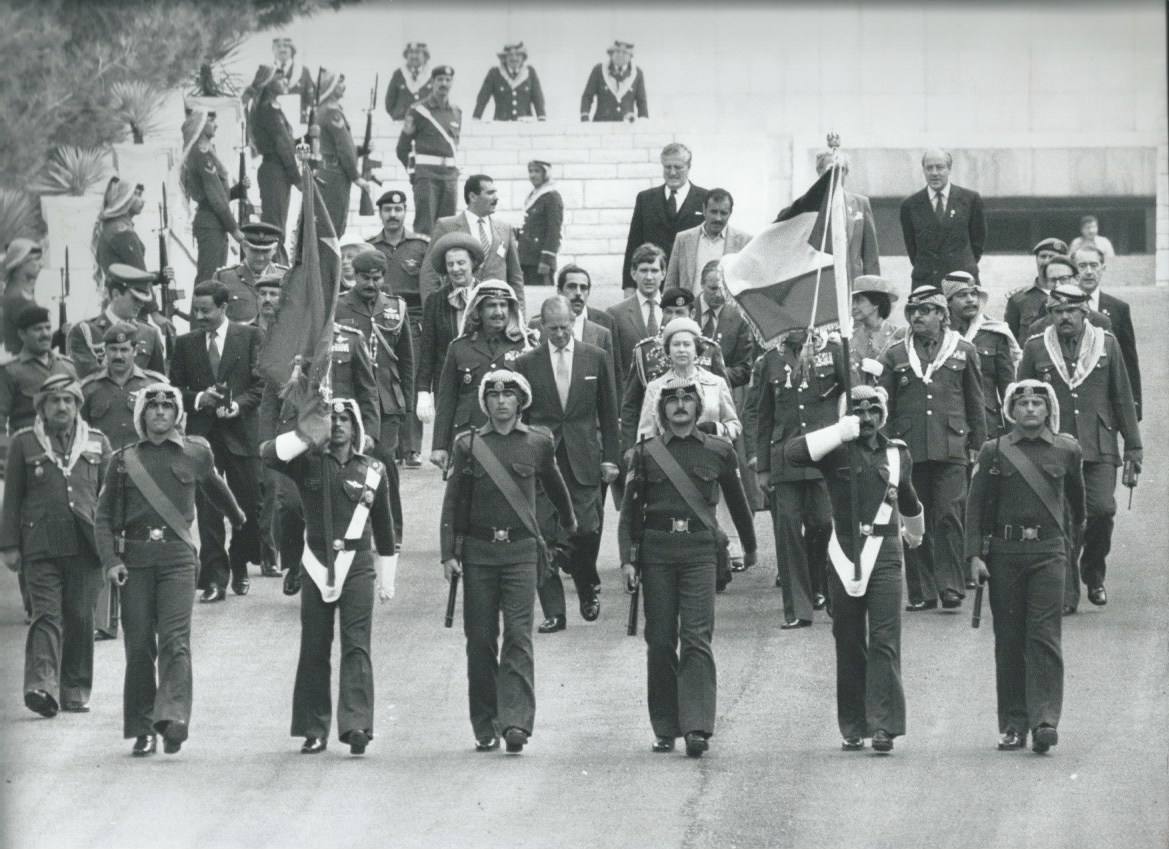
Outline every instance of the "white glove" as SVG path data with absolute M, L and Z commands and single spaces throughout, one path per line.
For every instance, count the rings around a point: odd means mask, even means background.
M 846 442 L 856 439 L 859 435 L 859 418 L 853 415 L 848 415 L 841 418 L 837 423 L 809 433 L 806 438 L 810 456 L 813 461 L 818 461 Z
M 860 365 L 860 371 L 875 377 L 879 378 L 884 370 L 883 365 L 878 361 L 872 358 L 863 358 Z
M 433 422 L 435 414 L 432 392 L 419 392 L 417 396 L 417 400 L 415 413 L 420 421 L 428 424 Z
M 840 440 L 844 443 L 857 439 L 860 434 L 860 427 L 859 418 L 854 415 L 846 415 L 840 419 L 836 425 Z
M 377 583 L 377 592 L 380 603 L 394 598 L 398 554 L 387 556 L 379 556 L 376 563 Z
M 902 516 L 902 535 L 907 545 L 912 549 L 916 548 L 922 544 L 925 531 L 924 509 L 914 516 Z

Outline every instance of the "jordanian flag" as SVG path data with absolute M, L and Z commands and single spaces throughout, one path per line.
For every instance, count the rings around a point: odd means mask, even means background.
M 842 334 L 851 335 L 844 197 L 838 167 L 826 171 L 807 192 L 779 215 L 775 222 L 750 241 L 740 253 L 728 255 L 722 261 L 725 285 L 765 344 L 774 345 L 785 332 L 811 326 L 839 325 Z

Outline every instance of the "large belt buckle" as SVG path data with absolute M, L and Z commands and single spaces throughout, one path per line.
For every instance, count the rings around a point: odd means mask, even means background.
M 1040 526 L 1034 527 L 1024 527 L 1020 528 L 1021 534 L 1021 540 L 1028 541 L 1035 541 L 1039 540 L 1039 534 Z
M 149 528 L 149 540 L 156 542 L 164 540 L 164 530 L 161 528 Z
M 492 527 L 493 535 L 492 542 L 510 542 L 510 528 L 504 527 L 505 528 Z
M 340 539 L 334 539 L 332 545 L 333 551 L 342 551 L 345 545 L 344 540 Z
M 688 533 L 690 520 L 689 518 L 677 519 L 679 518 L 672 518 L 671 521 L 672 525 L 671 530 L 672 533 Z
M 859 531 L 861 535 L 866 536 L 872 536 L 874 528 L 873 524 L 865 523 L 861 523 L 859 527 Z

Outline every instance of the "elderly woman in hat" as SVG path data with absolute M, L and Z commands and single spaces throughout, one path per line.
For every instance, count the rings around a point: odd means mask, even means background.
M 527 65 L 528 54 L 522 41 L 507 45 L 497 55 L 501 63 L 489 70 L 479 91 L 473 115 L 474 120 L 481 119 L 489 100 L 494 100 L 494 119 L 498 121 L 530 120 L 534 117 L 541 121 L 546 120 L 544 97 L 536 70 Z
M 193 110 L 185 120 L 182 128 L 184 145 L 180 178 L 180 184 L 186 197 L 198 205 L 192 223 L 197 252 L 196 283 L 210 280 L 217 269 L 227 264 L 228 235 L 241 244 L 244 240 L 244 235 L 239 226 L 235 212 L 230 207 L 230 200 L 246 196 L 250 181 L 245 177 L 243 183 L 231 186 L 227 169 L 219 159 L 211 143 L 217 127 L 215 111 Z
M 899 298 L 890 281 L 876 275 L 860 275 L 853 281 L 851 314 L 853 322 L 850 344 L 850 357 L 853 370 L 859 381 L 865 381 L 864 375 L 870 375 L 866 382 L 875 383 L 877 371 L 877 358 L 894 337 L 896 326 L 889 319 L 893 302 Z
M 594 65 L 581 98 L 581 121 L 634 121 L 638 118 L 648 118 L 644 73 L 632 61 L 634 47 L 632 43 L 617 40 L 607 50 L 610 62 Z M 594 101 L 597 107 L 593 113 Z
M 385 94 L 385 109 L 393 121 L 402 121 L 410 107 L 418 101 L 427 97 L 431 91 L 431 78 L 429 66 L 430 54 L 427 44 L 423 42 L 409 42 L 402 53 L 404 64 L 393 72 Z
M 43 251 L 40 244 L 31 239 L 18 238 L 11 241 L 4 255 L 5 277 L 5 287 L 0 306 L 2 310 L 3 342 L 4 353 L 10 356 L 19 353 L 21 346 L 17 323 L 19 315 L 26 306 L 35 305 L 35 291 L 36 281 L 43 266 Z
M 300 167 L 295 152 L 294 132 L 278 101 L 278 97 L 286 93 L 289 81 L 271 65 L 260 65 L 252 84 L 258 95 L 249 110 L 249 128 L 252 134 L 251 143 L 262 158 L 257 177 L 261 201 L 261 220 L 285 231 L 292 187 L 300 183 Z

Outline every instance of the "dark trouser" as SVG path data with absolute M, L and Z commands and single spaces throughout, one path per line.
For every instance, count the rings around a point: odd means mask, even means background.
M 86 551 L 73 556 L 31 561 L 23 565 L 32 607 L 32 620 L 27 633 L 25 654 L 24 691 L 41 690 L 49 694 L 58 704 L 88 701 L 92 687 L 94 646 L 93 631 L 93 610 L 103 572 L 95 555 Z
M 94 608 L 94 629 L 104 637 L 109 638 L 116 638 L 118 634 L 119 608 L 119 587 L 114 583 L 101 575 L 98 579 L 100 586 Z
M 234 582 L 247 579 L 247 562 L 259 562 L 261 558 L 260 509 L 260 466 L 257 458 L 237 456 L 230 453 L 217 433 L 213 431 L 207 437 L 211 445 L 217 470 L 222 474 L 246 517 L 244 527 L 233 531 L 229 548 L 225 551 L 225 515 L 198 489 L 196 495 L 197 516 L 200 541 L 199 557 L 201 564 L 198 582 L 198 589 L 207 589 L 213 582 L 223 589 L 230 580 Z
M 410 401 L 411 411 L 405 415 L 400 435 L 400 452 L 403 456 L 413 453 L 421 453 L 422 448 L 423 424 L 412 410 L 416 409 L 417 387 Z M 419 363 L 420 351 L 422 306 L 408 306 L 409 320 L 411 324 L 411 338 L 413 355 L 415 364 Z
M 304 548 L 305 524 L 302 501 L 296 485 L 289 477 L 278 473 L 276 490 L 277 506 L 277 519 L 279 530 L 278 544 L 282 569 L 299 571 Z
M 934 461 L 914 462 L 912 472 L 913 484 L 925 510 L 926 531 L 922 545 L 906 552 L 906 581 L 909 600 L 914 603 L 938 598 L 947 590 L 954 590 L 960 597 L 965 598 L 964 568 L 964 516 L 967 491 L 967 468 L 965 464 Z
M 521 265 L 523 276 L 524 286 L 550 286 L 554 284 L 555 267 L 553 263 L 551 270 L 545 274 L 541 274 L 538 270 L 538 265 Z
M 597 569 L 597 561 L 601 539 L 601 530 L 571 536 L 557 546 L 563 555 L 555 558 L 556 564 L 572 577 L 579 599 L 589 599 L 599 591 L 601 583 Z M 558 569 L 548 575 L 537 590 L 544 619 L 566 615 L 566 603 L 562 580 Z
M 257 178 L 261 202 L 261 221 L 275 225 L 286 231 L 292 184 L 287 181 L 283 168 L 274 156 L 271 160 L 265 156 L 258 169 Z
M 278 521 L 276 513 L 276 500 L 277 480 L 280 474 L 273 469 L 261 464 L 261 501 L 259 515 L 259 533 L 262 562 L 273 565 L 277 564 L 277 552 L 276 543 L 278 531 Z
M 827 571 L 833 606 L 833 633 L 836 649 L 838 726 L 843 737 L 870 737 L 875 730 L 883 730 L 893 737 L 905 734 L 905 702 L 900 669 L 901 606 L 902 596 L 901 564 L 898 560 L 878 559 L 871 574 L 864 597 L 854 597 L 847 594 L 834 568 L 829 566 Z
M 1090 589 L 1103 586 L 1106 574 L 1106 557 L 1110 551 L 1117 507 L 1115 496 L 1118 468 L 1108 463 L 1084 461 L 1083 467 L 1086 507 L 1086 527 L 1083 537 L 1082 551 L 1069 564 L 1067 582 L 1075 588 L 1065 587 L 1065 604 L 1067 594 L 1072 593 L 1071 606 L 1075 607 L 1079 597 L 1079 589 L 1076 571 L 1077 565 L 1084 584 Z
M 140 543 L 128 542 L 125 560 L 130 575 L 122 589 L 123 629 L 126 663 L 124 687 L 123 734 L 126 739 L 153 733 L 172 721 L 190 722 L 192 697 L 191 626 L 193 599 L 198 565 L 193 551 L 183 543 Z
M 375 576 L 373 552 L 356 552 L 352 566 L 344 581 L 340 598 L 336 602 L 325 603 L 314 580 L 305 578 L 301 592 L 301 634 L 300 651 L 293 696 L 291 736 L 327 738 L 332 722 L 331 679 L 330 660 L 334 636 L 334 613 L 339 610 L 341 644 L 338 707 L 337 714 L 339 737 L 344 743 L 351 731 L 367 731 L 372 738 L 374 711 L 374 682 L 370 652 Z
M 466 649 L 470 719 L 476 739 L 496 737 L 510 727 L 519 728 L 530 735 L 534 726 L 535 705 L 532 633 L 536 580 L 535 563 L 528 562 L 503 565 L 478 565 L 464 563 L 464 593 L 463 614 Z M 503 640 L 499 645 L 499 620 L 502 612 Z
M 317 171 L 317 178 L 319 185 L 319 191 L 335 231 L 335 235 L 339 238 L 344 234 L 347 225 L 351 188 L 351 181 L 338 167 L 326 166 Z
M 414 174 L 411 179 L 415 205 L 415 214 L 413 232 L 430 235 L 436 220 L 440 217 L 453 215 L 456 211 L 458 170 L 453 167 L 431 166 L 417 166 Z
M 825 482 L 819 479 L 775 483 L 771 493 L 772 516 L 776 548 L 777 567 L 782 589 L 785 621 L 798 619 L 814 621 L 813 594 L 822 588 L 828 540 L 832 525 L 831 507 Z
M 391 513 L 399 549 L 402 541 L 403 523 L 402 504 L 400 494 L 400 472 L 396 462 L 396 452 L 399 440 L 399 435 L 405 416 L 401 413 L 382 412 L 380 422 L 380 433 L 375 455 L 385 464 L 390 502 Z
M 226 265 L 228 250 L 228 235 L 222 228 L 200 227 L 194 227 L 193 234 L 197 247 L 197 267 L 195 284 L 211 280 L 215 272 L 220 268 Z
M 1041 724 L 1057 727 L 1061 712 L 1063 692 L 1063 665 L 1061 649 L 1061 610 L 1066 559 L 1063 550 L 1030 555 L 996 554 L 988 557 L 990 603 L 994 626 L 997 703 L 999 732 L 1025 733 Z
M 708 737 L 713 733 L 716 705 L 716 670 L 712 648 L 715 602 L 716 567 L 714 562 L 677 564 L 644 564 L 641 570 L 647 652 L 648 708 L 654 736 L 675 738 L 691 732 L 700 732 Z

